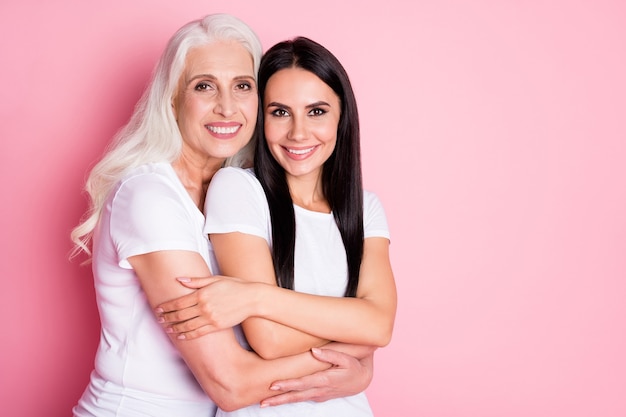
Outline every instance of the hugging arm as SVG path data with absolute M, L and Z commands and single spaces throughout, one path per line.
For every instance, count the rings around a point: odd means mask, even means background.
M 208 395 L 223 409 L 228 411 L 256 403 L 277 393 L 270 389 L 270 385 L 277 380 L 296 378 L 329 368 L 329 364 L 318 361 L 309 353 L 300 354 L 269 361 L 262 359 L 254 353 L 241 348 L 231 328 L 210 333 L 194 340 L 182 341 L 170 334 L 170 337 L 200 384 Z M 211 275 L 203 259 L 198 253 L 187 251 L 159 251 L 141 255 L 133 256 L 128 259 L 138 277 L 152 307 L 171 299 L 191 292 L 175 280 L 177 276 Z
M 273 406 L 293 402 L 309 400 L 316 401 L 324 401 L 335 398 L 352 396 L 365 390 L 368 386 L 373 376 L 373 352 L 360 360 L 330 349 L 337 344 L 331 343 L 322 349 L 313 349 L 312 353 L 314 357 L 321 361 L 332 363 L 332 368 L 299 378 L 274 382 L 271 387 L 279 394 L 262 401 L 262 404 Z
M 240 233 L 212 234 L 211 239 L 223 274 L 240 277 L 242 280 L 218 279 L 210 280 L 210 285 L 189 296 L 161 306 L 166 313 L 162 316 L 175 332 L 183 332 L 185 338 L 192 338 L 238 322 L 244 318 L 243 326 L 250 344 L 263 356 L 273 358 L 297 353 L 312 347 L 321 346 L 330 340 L 360 345 L 385 346 L 391 337 L 396 306 L 396 291 L 389 259 L 389 241 L 384 238 L 366 238 L 359 285 L 356 298 L 316 296 L 276 287 L 269 246 L 263 238 Z M 229 309 L 238 311 L 238 316 L 227 318 Z M 238 300 L 230 299 L 227 294 L 239 294 Z M 364 357 L 350 349 L 350 355 Z
M 266 284 L 256 287 L 249 285 L 245 288 L 255 290 L 251 297 L 257 301 L 250 305 L 251 309 L 242 324 L 247 339 L 253 349 L 261 356 L 265 358 L 275 358 L 306 351 L 314 347 L 319 347 L 329 342 L 327 338 L 298 330 L 278 321 L 272 321 L 263 317 L 262 312 L 266 304 L 276 304 L 284 302 L 278 299 L 273 299 L 272 291 L 277 289 L 272 259 L 267 242 L 260 237 L 239 233 L 229 233 L 225 234 L 215 234 L 210 237 L 221 269 L 224 274 L 241 278 L 247 282 Z

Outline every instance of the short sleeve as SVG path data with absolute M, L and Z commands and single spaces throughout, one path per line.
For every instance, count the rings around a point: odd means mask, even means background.
M 227 167 L 219 170 L 214 176 L 209 186 L 205 203 L 205 223 L 204 232 L 208 234 L 238 232 L 261 237 L 270 243 L 270 229 L 271 231 L 269 212 L 264 192 L 259 182 L 254 175 L 252 170 L 233 167 Z
M 152 173 L 134 176 L 121 183 L 111 202 L 111 212 L 110 233 L 117 250 L 119 265 L 124 268 L 131 268 L 128 262 L 129 257 L 162 250 L 183 250 L 198 251 L 194 229 L 194 224 L 189 212 L 186 208 L 181 195 L 164 176 Z
M 390 235 L 387 221 L 383 206 L 377 195 L 371 192 L 364 191 L 364 238 L 373 237 L 381 237 L 390 239 Z

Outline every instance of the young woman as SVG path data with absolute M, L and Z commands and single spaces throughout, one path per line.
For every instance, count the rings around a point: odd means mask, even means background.
M 347 75 L 338 60 L 324 47 L 306 38 L 298 38 L 275 45 L 263 56 L 259 74 L 259 89 L 264 117 L 264 130 L 256 147 L 254 171 L 235 168 L 224 168 L 215 175 L 207 194 L 205 211 L 207 232 L 223 273 L 239 280 L 220 278 L 185 280 L 191 288 L 209 284 L 194 294 L 160 306 L 169 329 L 181 339 L 193 339 L 199 335 L 243 321 L 244 334 L 254 351 L 266 358 L 287 357 L 338 342 L 353 344 L 342 348 L 354 355 L 366 354 L 374 346 L 385 346 L 391 337 L 396 307 L 396 292 L 388 254 L 389 236 L 385 216 L 378 197 L 362 190 L 358 116 L 355 98 Z M 371 416 L 366 396 L 362 394 L 327 401 L 290 404 L 269 409 L 252 406 L 230 413 L 219 411 L 219 416 Z
M 250 28 L 233 16 L 219 14 L 191 22 L 179 29 L 167 45 L 151 82 L 128 124 L 119 134 L 109 151 L 91 172 L 86 187 L 92 200 L 87 218 L 71 234 L 78 248 L 87 251 L 92 243 L 94 280 L 102 327 L 101 338 L 89 384 L 73 411 L 75 416 L 214 416 L 217 406 L 229 410 L 256 403 L 275 394 L 268 386 L 277 379 L 301 377 L 330 367 L 306 354 L 269 361 L 241 348 L 232 329 L 226 329 L 186 343 L 168 336 L 155 320 L 153 309 L 157 304 L 190 292 L 175 281 L 177 276 L 193 274 L 208 275 L 216 265 L 209 252 L 209 242 L 202 230 L 205 220 L 202 213 L 206 189 L 216 171 L 231 159 L 237 164 L 245 163 L 249 143 L 257 124 L 258 100 L 256 75 L 262 49 L 259 40 Z M 342 378 L 343 389 L 352 390 L 349 382 Z

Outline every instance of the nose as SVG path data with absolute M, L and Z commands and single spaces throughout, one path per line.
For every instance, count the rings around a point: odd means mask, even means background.
M 220 92 L 217 98 L 216 104 L 214 108 L 214 112 L 221 115 L 225 117 L 229 117 L 236 113 L 237 109 L 236 102 L 234 98 L 230 92 Z
M 307 131 L 306 122 L 303 117 L 294 116 L 289 130 L 288 139 L 298 141 L 306 139 L 307 135 Z

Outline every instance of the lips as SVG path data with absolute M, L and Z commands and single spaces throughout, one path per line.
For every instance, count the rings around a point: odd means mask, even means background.
M 227 126 L 218 126 L 208 125 L 207 128 L 210 131 L 217 134 L 233 134 L 237 132 L 240 128 L 242 126 L 238 124 L 239 125 Z
M 292 148 L 284 148 L 290 153 L 296 155 L 304 155 L 309 153 L 313 151 L 316 147 L 317 146 L 311 146 L 313 147 L 296 149 Z
M 231 122 L 217 122 L 205 125 L 208 131 L 215 137 L 223 139 L 227 139 L 236 136 L 242 125 L 241 123 Z

